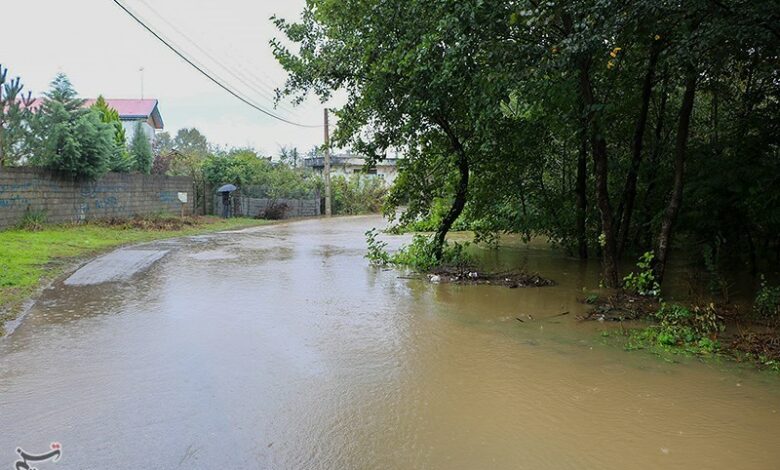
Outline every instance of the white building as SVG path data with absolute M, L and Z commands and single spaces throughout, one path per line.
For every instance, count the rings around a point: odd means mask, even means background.
M 331 156 L 331 177 L 340 175 L 348 178 L 354 175 L 361 175 L 366 178 L 379 178 L 388 186 L 392 185 L 397 175 L 397 166 L 398 158 L 386 158 L 377 162 L 373 168 L 366 170 L 365 166 L 366 160 L 362 157 L 350 154 L 338 154 Z M 324 157 L 317 156 L 303 158 L 304 166 L 312 169 L 319 174 L 322 174 L 324 167 Z
M 126 133 L 126 140 L 129 145 L 135 133 L 137 123 L 141 123 L 141 127 L 150 144 L 154 143 L 156 131 L 164 129 L 163 122 L 159 111 L 157 99 L 105 99 L 108 106 L 117 110 L 122 124 Z M 92 106 L 96 100 L 92 99 L 87 99 L 84 105 L 86 107 Z
M 126 141 L 129 146 L 135 133 L 137 123 L 141 122 L 141 127 L 150 144 L 154 143 L 156 131 L 163 129 L 163 122 L 158 107 L 158 99 L 105 99 L 108 106 L 114 109 L 118 112 L 120 120 L 126 133 Z M 41 98 L 36 98 L 30 108 L 34 111 L 38 111 L 45 101 Z M 96 101 L 96 99 L 85 99 L 83 105 L 84 108 L 90 108 Z

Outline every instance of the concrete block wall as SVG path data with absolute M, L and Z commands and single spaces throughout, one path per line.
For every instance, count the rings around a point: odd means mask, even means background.
M 17 225 L 28 210 L 44 210 L 48 223 L 74 223 L 86 220 L 115 217 L 120 218 L 160 213 L 181 214 L 183 205 L 185 215 L 193 214 L 194 201 L 193 182 L 191 178 L 119 173 L 110 173 L 95 181 L 78 181 L 65 175 L 35 168 L 22 167 L 18 168 L 0 168 L 0 229 Z M 188 202 L 182 205 L 178 198 L 179 192 L 188 193 Z

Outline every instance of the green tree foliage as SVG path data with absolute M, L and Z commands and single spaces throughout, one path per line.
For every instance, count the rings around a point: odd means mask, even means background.
M 173 140 L 173 148 L 184 154 L 190 154 L 205 157 L 209 152 L 209 144 L 207 139 L 197 128 L 184 128 L 178 130 L 176 135 Z
M 253 150 L 247 149 L 238 149 L 226 154 L 219 154 L 208 157 L 203 164 L 203 171 L 206 181 L 214 185 L 231 184 L 238 186 L 243 186 L 253 184 L 260 184 L 264 174 L 268 172 L 271 166 L 270 162 L 266 159 L 256 154 Z
M 279 155 L 280 161 L 294 168 L 298 166 L 301 160 L 301 156 L 297 148 L 298 147 L 291 147 L 283 146 L 280 150 Z
M 386 195 L 387 189 L 381 179 L 368 177 L 355 174 L 347 178 L 341 175 L 338 175 L 331 178 L 331 184 L 333 212 L 339 215 L 351 215 L 371 213 L 378 213 L 382 211 L 382 205 Z
M 92 109 L 83 109 L 83 103 L 64 74 L 59 74 L 52 83 L 50 91 L 46 93 L 43 105 L 33 121 L 33 153 L 30 159 L 32 163 L 51 169 L 64 172 L 76 178 L 95 179 L 103 175 L 108 169 L 108 163 L 115 149 L 114 130 L 113 126 L 102 121 L 98 112 Z
M 223 152 L 219 152 L 206 158 L 203 162 L 202 169 L 204 180 L 214 187 L 229 183 L 238 186 L 244 195 L 258 197 L 265 197 L 273 199 L 286 198 L 310 198 L 321 187 L 321 180 L 314 175 L 311 171 L 293 167 L 284 162 L 271 162 L 270 158 L 260 155 L 252 149 L 244 148 Z
M 12 79 L 8 77 L 8 69 L 0 65 L 0 166 L 8 165 L 17 163 L 25 156 L 27 140 L 29 129 L 29 122 L 31 117 L 30 106 L 34 101 L 30 92 L 24 95 L 23 90 L 24 86 L 19 77 Z
M 498 103 L 515 80 L 502 65 L 505 57 L 515 49 L 515 45 L 495 39 L 508 34 L 507 19 L 511 13 L 511 5 L 492 2 L 426 1 L 359 2 L 335 0 L 309 0 L 299 24 L 276 19 L 276 24 L 297 47 L 296 53 L 279 41 L 273 41 L 274 54 L 290 76 L 283 93 L 301 101 L 307 92 L 315 92 L 326 100 L 335 89 L 346 93 L 347 104 L 336 112 L 340 122 L 333 138 L 334 146 L 348 146 L 369 157 L 369 164 L 382 158 L 391 147 L 402 151 L 416 162 L 409 165 L 432 170 L 426 176 L 404 180 L 397 190 L 412 203 L 407 217 L 411 218 L 427 210 L 433 195 L 451 198 L 452 204 L 437 229 L 433 244 L 435 257 L 441 259 L 445 236 L 463 210 L 469 197 L 471 173 L 502 160 L 509 148 L 504 140 L 514 138 L 517 122 L 501 118 Z M 420 198 L 420 183 L 425 186 L 424 197 Z
M 67 76 L 63 73 L 58 73 L 50 84 L 50 89 L 45 95 L 46 101 L 59 103 L 67 112 L 75 114 L 81 114 L 87 112 L 82 109 L 84 102 L 78 95 Z
M 112 126 L 114 131 L 114 150 L 108 162 L 109 171 L 120 172 L 128 172 L 132 170 L 134 165 L 127 148 L 126 137 L 126 133 L 120 119 L 118 111 L 108 105 L 101 94 L 93 105 L 93 109 L 99 114 L 101 121 Z
M 133 167 L 135 170 L 145 174 L 150 174 L 154 158 L 151 145 L 143 129 L 141 122 L 137 122 L 134 131 L 130 146 L 130 154 L 133 161 Z
M 153 152 L 155 156 L 167 154 L 174 150 L 174 142 L 169 133 L 164 131 L 156 134 L 153 145 Z
M 540 235 L 582 257 L 595 254 L 602 259 L 604 283 L 618 285 L 620 260 L 653 250 L 654 277 L 660 284 L 672 244 L 722 245 L 723 253 L 744 254 L 754 270 L 761 260 L 775 259 L 780 251 L 780 149 L 780 88 L 776 82 L 780 32 L 773 19 L 780 17 L 780 4 L 771 0 L 714 2 L 707 0 L 685 2 L 600 0 L 483 2 L 395 0 L 308 0 L 298 23 L 275 19 L 286 40 L 272 42 L 276 57 L 290 75 L 282 95 L 299 102 L 310 91 L 327 100 L 337 90 L 347 97 L 333 138 L 335 145 L 348 146 L 376 161 L 392 146 L 407 155 L 387 204 L 408 206 L 401 223 L 436 216 L 438 246 L 457 218 L 484 232 L 518 232 L 528 237 Z

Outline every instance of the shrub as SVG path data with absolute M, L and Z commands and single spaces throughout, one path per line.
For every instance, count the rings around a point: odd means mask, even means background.
M 756 316 L 763 321 L 776 322 L 780 319 L 780 286 L 770 286 L 762 274 L 760 287 L 756 295 L 753 306 L 753 311 Z
M 717 351 L 720 347 L 717 337 L 725 328 L 722 318 L 717 313 L 713 304 L 704 307 L 696 306 L 690 309 L 679 305 L 662 304 L 661 308 L 654 314 L 654 318 L 658 321 L 658 325 L 634 331 L 629 342 L 629 347 L 636 347 L 645 345 L 678 348 L 695 353 L 712 353 Z
M 653 252 L 648 251 L 641 256 L 637 263 L 638 272 L 633 272 L 624 277 L 623 282 L 624 288 L 643 296 L 658 296 L 660 293 L 660 287 L 655 278 L 652 267 L 654 256 Z
M 381 266 L 385 266 L 391 262 L 391 258 L 386 250 L 387 246 L 387 243 L 377 239 L 378 232 L 376 228 L 370 230 L 365 232 L 366 239 L 368 247 L 367 253 L 365 256 L 372 265 Z
M 430 272 L 439 268 L 464 270 L 474 265 L 474 259 L 465 251 L 470 243 L 445 242 L 442 258 L 441 262 L 435 259 L 435 245 L 432 237 L 418 234 L 413 237 L 412 242 L 391 255 L 386 252 L 387 243 L 378 240 L 376 228 L 365 232 L 368 248 L 366 256 L 372 264 L 382 266 L 390 264 L 408 267 L 415 271 L 422 272 Z
M 465 252 L 465 248 L 470 244 L 466 243 L 453 243 L 445 242 L 442 259 L 439 262 L 435 257 L 435 244 L 432 237 L 417 234 L 413 237 L 412 243 L 403 247 L 396 253 L 392 257 L 392 262 L 395 264 L 409 267 L 417 271 L 425 272 L 433 270 L 435 268 L 464 268 L 473 264 L 473 259 Z
M 271 220 L 280 220 L 284 218 L 287 211 L 290 207 L 285 203 L 280 203 L 272 201 L 260 215 L 260 218 Z
M 377 213 L 381 212 L 383 201 L 387 192 L 386 188 L 383 181 L 377 178 L 368 178 L 358 175 L 354 175 L 349 178 L 339 175 L 331 178 L 331 192 L 333 213 L 341 215 L 352 215 L 370 213 Z
M 126 147 L 126 133 L 121 121 L 117 110 L 109 106 L 101 94 L 91 108 L 96 111 L 100 117 L 102 122 L 112 126 L 114 134 L 114 148 L 108 159 L 108 167 L 109 171 L 120 172 L 130 172 L 133 168 L 133 161 Z
M 43 210 L 32 210 L 28 208 L 18 226 L 21 230 L 36 231 L 42 230 L 47 220 L 47 213 Z

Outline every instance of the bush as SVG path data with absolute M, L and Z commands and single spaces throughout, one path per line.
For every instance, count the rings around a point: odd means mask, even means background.
M 377 178 L 367 178 L 360 175 L 353 175 L 349 179 L 339 175 L 331 178 L 331 192 L 333 213 L 341 215 L 351 215 L 381 212 L 384 199 L 387 193 L 387 190 L 383 181 Z
M 780 286 L 769 286 L 762 274 L 760 287 L 756 295 L 753 306 L 753 313 L 761 320 L 771 322 L 777 322 L 780 318 Z
M 407 266 L 417 271 L 429 271 L 438 265 L 438 263 L 434 256 L 434 245 L 431 238 L 419 234 L 414 236 L 411 243 L 403 247 L 396 253 L 392 257 L 392 262 L 397 265 Z
M 654 256 L 653 252 L 648 251 L 641 256 L 637 263 L 638 272 L 633 272 L 624 277 L 623 282 L 624 288 L 643 296 L 658 296 L 660 293 L 660 287 L 655 278 L 652 267 Z
M 261 218 L 271 220 L 280 220 L 284 218 L 286 213 L 289 208 L 286 203 L 280 203 L 273 201 L 266 208 L 258 217 Z
M 47 219 L 47 213 L 43 210 L 32 210 L 28 208 L 28 209 L 18 225 L 19 229 L 31 231 L 38 231 L 43 229 Z
M 378 232 L 376 228 L 374 228 L 365 232 L 368 247 L 367 254 L 364 256 L 369 260 L 372 265 L 383 266 L 390 264 L 391 258 L 386 250 L 387 246 L 387 243 L 377 239 Z
M 126 134 L 125 130 L 121 122 L 119 114 L 117 110 L 109 106 L 101 94 L 91 108 L 97 112 L 100 117 L 102 122 L 112 126 L 114 133 L 114 148 L 112 153 L 108 159 L 108 170 L 115 172 L 130 172 L 133 168 L 133 161 L 127 149 Z
M 658 321 L 658 325 L 632 332 L 632 337 L 629 345 L 635 347 L 644 345 L 679 348 L 688 351 L 698 353 L 712 353 L 717 351 L 720 347 L 717 337 L 725 328 L 723 320 L 716 312 L 713 304 L 703 307 L 695 306 L 691 309 L 678 305 L 662 304 L 661 308 L 654 314 L 654 318 Z
M 391 264 L 399 266 L 405 266 L 419 272 L 429 272 L 439 268 L 464 270 L 474 264 L 473 258 L 465 251 L 470 243 L 445 242 L 442 259 L 438 261 L 435 257 L 435 245 L 433 238 L 419 234 L 414 236 L 411 243 L 403 247 L 397 252 L 392 255 L 388 254 L 386 250 L 387 244 L 377 240 L 377 232 L 375 228 L 365 233 L 368 246 L 367 258 L 375 265 L 384 265 Z

